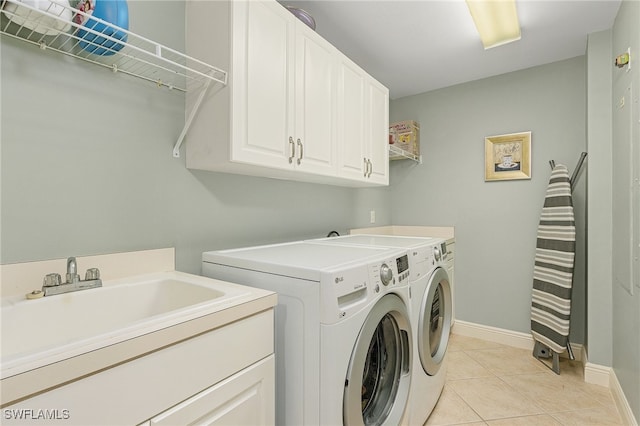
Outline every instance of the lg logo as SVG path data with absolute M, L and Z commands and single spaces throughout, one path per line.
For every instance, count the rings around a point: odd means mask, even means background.
M 335 283 L 337 284 L 344 281 L 344 277 L 336 277 L 335 279 Z

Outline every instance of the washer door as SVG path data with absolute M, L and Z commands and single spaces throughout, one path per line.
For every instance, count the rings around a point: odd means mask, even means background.
M 451 292 L 448 274 L 445 269 L 437 267 L 429 281 L 420 306 L 418 329 L 418 350 L 421 363 L 425 372 L 429 375 L 437 374 L 446 352 L 449 338 L 451 323 Z
M 350 361 L 345 384 L 343 403 L 343 420 L 345 425 L 398 425 L 404 413 L 408 397 L 411 374 L 411 332 L 408 313 L 405 305 L 397 295 L 389 294 L 381 298 L 373 307 L 359 333 Z

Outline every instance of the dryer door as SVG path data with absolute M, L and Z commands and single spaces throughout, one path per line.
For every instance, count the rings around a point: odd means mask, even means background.
M 343 402 L 343 420 L 345 425 L 399 425 L 404 412 L 408 398 L 411 373 L 411 332 L 408 313 L 405 304 L 397 295 L 389 294 L 381 298 L 373 307 L 360 331 L 350 360 L 345 383 Z
M 448 274 L 444 268 L 437 267 L 432 275 L 425 291 L 420 308 L 418 322 L 418 350 L 421 363 L 425 372 L 430 375 L 436 375 L 445 356 L 448 343 L 451 324 L 451 292 Z

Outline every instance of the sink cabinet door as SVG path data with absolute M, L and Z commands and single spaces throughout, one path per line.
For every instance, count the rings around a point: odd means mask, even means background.
M 274 355 L 267 358 L 249 367 L 221 382 L 201 392 L 161 414 L 153 418 L 145 424 L 150 426 L 195 424 L 202 425 L 235 425 L 239 426 L 272 425 L 275 421 L 275 384 L 274 380 L 275 370 Z

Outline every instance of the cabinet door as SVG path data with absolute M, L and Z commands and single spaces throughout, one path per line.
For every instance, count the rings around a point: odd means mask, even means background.
M 232 160 L 242 162 L 280 168 L 290 168 L 289 158 L 293 152 L 289 139 L 293 134 L 293 116 L 290 107 L 294 101 L 294 45 L 295 17 L 276 2 L 242 1 L 233 1 L 233 8 L 233 80 L 232 136 Z
M 339 61 L 338 70 L 338 104 L 337 131 L 338 165 L 339 173 L 343 176 L 364 181 L 366 166 L 365 119 L 365 76 L 360 68 L 347 59 L 343 58 Z
M 335 60 L 337 51 L 334 47 L 302 23 L 296 23 L 296 95 L 295 114 L 296 118 L 295 135 L 296 153 L 295 164 L 298 169 L 319 174 L 335 174 L 335 76 L 336 64 Z
M 338 162 L 339 173 L 343 176 L 374 184 L 388 184 L 388 116 L 389 106 L 388 89 L 374 79 L 347 58 L 339 60 L 338 73 L 338 136 L 337 140 L 339 156 Z
M 370 161 L 370 168 L 369 179 L 373 182 L 387 185 L 389 180 L 388 136 L 389 132 L 389 102 L 388 89 L 370 77 L 367 82 L 367 106 L 368 108 L 366 118 L 366 141 L 368 145 L 368 157 Z
M 150 420 L 149 425 L 236 425 L 240 426 L 271 425 L 275 423 L 275 370 L 274 355 L 269 357 L 249 367 L 221 382 L 201 392 Z

